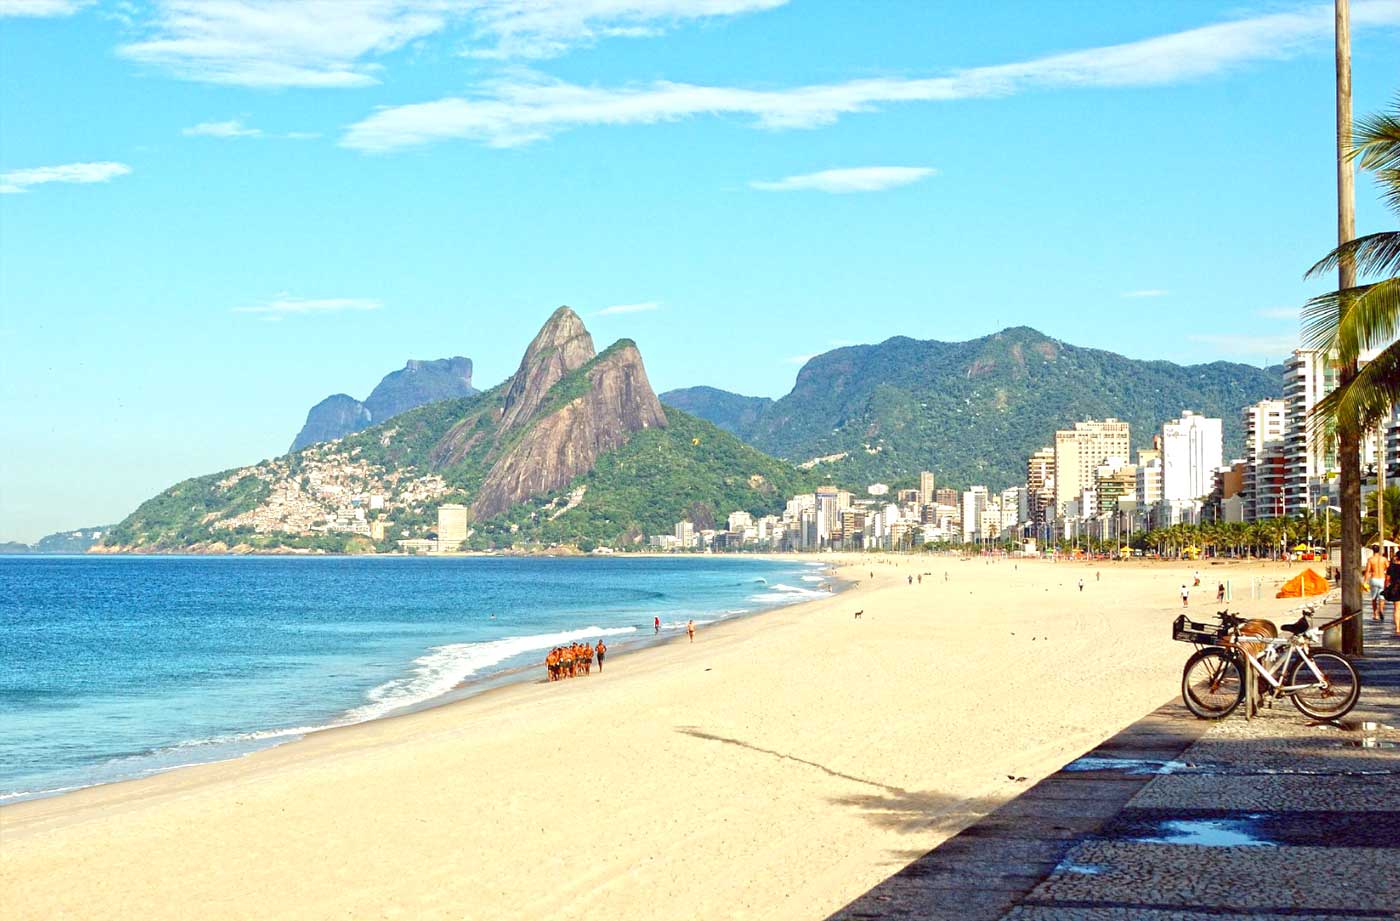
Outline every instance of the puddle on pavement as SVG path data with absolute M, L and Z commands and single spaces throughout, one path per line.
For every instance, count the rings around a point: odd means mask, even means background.
M 1261 836 L 1250 817 L 1239 819 L 1187 820 L 1170 820 L 1159 823 L 1159 835 L 1133 839 L 1138 842 L 1211 847 L 1261 846 L 1276 846 L 1274 842 Z
M 1121 771 L 1131 774 L 1169 774 L 1194 767 L 1194 765 L 1178 761 L 1163 761 L 1159 760 L 1085 756 L 1066 765 L 1062 770 L 1076 772 L 1099 771 Z
M 1104 868 L 1091 864 L 1080 864 L 1072 862 L 1062 863 L 1055 869 L 1060 872 L 1082 875 L 1099 875 L 1104 872 Z

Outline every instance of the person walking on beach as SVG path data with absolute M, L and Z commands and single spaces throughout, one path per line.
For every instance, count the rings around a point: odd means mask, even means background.
M 1078 581 L 1078 590 L 1082 593 L 1084 586 L 1084 581 L 1082 577 Z
M 1384 605 L 1382 594 L 1385 586 L 1387 567 L 1386 559 L 1381 552 L 1380 544 L 1372 544 L 1371 553 L 1363 569 L 1363 576 L 1369 586 L 1369 598 L 1372 608 L 1372 621 L 1381 622 Z
M 1189 597 L 1190 591 L 1187 585 L 1183 583 L 1180 589 L 1180 594 L 1183 608 L 1189 606 Z
M 600 638 L 597 643 L 595 648 L 595 652 L 600 673 L 603 669 L 603 664 L 604 658 L 607 648 L 603 640 Z
M 1223 603 L 1225 600 L 1226 591 L 1225 584 L 1222 582 L 1218 584 L 1217 595 L 1217 603 Z
M 695 628 L 693 618 L 687 622 L 687 631 L 690 643 L 693 643 L 695 634 Z
M 659 616 L 654 616 L 654 633 L 659 634 L 660 627 L 660 623 Z

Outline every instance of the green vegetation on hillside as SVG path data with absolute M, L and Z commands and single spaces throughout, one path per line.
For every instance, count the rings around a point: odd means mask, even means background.
M 1135 448 L 1147 447 L 1162 424 L 1188 409 L 1225 419 L 1226 460 L 1242 452 L 1241 411 L 1248 404 L 1281 394 L 1279 371 L 1223 362 L 1194 366 L 1134 360 L 1108 352 L 1071 346 L 1024 327 L 966 342 L 949 343 L 896 337 L 880 344 L 842 348 L 818 356 L 803 367 L 791 393 L 767 407 L 737 434 L 768 453 L 797 462 L 842 453 L 847 457 L 817 468 L 845 483 L 906 482 L 922 469 L 934 470 L 940 484 L 961 487 L 981 483 L 996 490 L 1024 482 L 1026 458 L 1037 448 L 1053 443 L 1053 432 L 1083 419 L 1116 417 L 1131 423 Z
M 104 538 L 103 544 L 129 546 L 140 545 L 158 549 L 179 549 L 196 543 L 228 539 L 231 531 L 211 528 L 214 521 L 233 517 L 254 508 L 267 497 L 272 487 L 265 481 L 251 476 L 245 477 L 226 490 L 217 485 L 235 471 L 230 470 L 182 481 L 143 503 L 129 516 L 110 530 Z
M 690 519 L 699 526 L 724 522 L 730 512 L 744 510 L 756 515 L 779 514 L 790 496 L 815 488 L 819 478 L 766 455 L 709 423 L 670 407 L 667 411 L 668 427 L 635 433 L 626 445 L 601 457 L 593 470 L 557 494 L 521 504 L 504 515 L 480 524 L 471 546 L 479 548 L 577 543 L 585 548 L 597 545 L 629 546 L 645 535 L 670 533 L 678 520 Z M 571 490 L 583 486 L 586 492 L 578 506 L 550 520 L 564 505 Z

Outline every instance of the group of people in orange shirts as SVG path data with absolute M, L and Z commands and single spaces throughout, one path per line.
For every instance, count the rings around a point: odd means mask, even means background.
M 595 655 L 600 673 L 607 648 L 601 637 L 594 648 L 587 643 L 575 643 L 553 648 L 545 658 L 548 680 L 555 681 L 590 673 Z

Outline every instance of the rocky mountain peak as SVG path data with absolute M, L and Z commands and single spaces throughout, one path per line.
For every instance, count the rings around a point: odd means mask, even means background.
M 634 433 L 651 428 L 665 428 L 668 423 L 665 412 L 650 385 L 639 351 L 631 340 L 621 340 L 602 353 L 562 376 L 549 392 L 534 399 L 530 423 L 518 440 L 506 439 L 509 449 L 499 456 L 484 481 L 473 510 L 479 520 L 497 515 L 524 499 L 555 491 L 592 469 L 600 456 L 625 444 Z
M 502 432 L 518 427 L 531 419 L 552 387 L 569 373 L 582 367 L 595 357 L 594 343 L 581 318 L 568 306 L 560 306 L 550 317 L 529 345 L 515 374 L 510 380 L 504 399 L 500 428 Z

